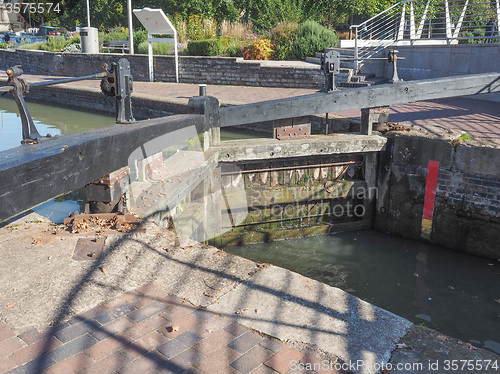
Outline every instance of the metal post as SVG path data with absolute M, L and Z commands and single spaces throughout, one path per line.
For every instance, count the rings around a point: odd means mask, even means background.
M 207 85 L 205 84 L 200 84 L 199 87 L 199 96 L 206 96 L 207 94 Z
M 149 40 L 152 38 L 152 35 L 148 33 L 148 58 L 149 76 L 149 80 L 150 82 L 154 82 L 153 59 L 153 50 L 152 41 Z
M 127 6 L 128 20 L 129 48 L 129 52 L 130 54 L 134 54 L 133 36 L 133 32 L 132 13 L 132 9 L 131 0 L 127 0 Z
M 37 143 L 42 136 L 40 135 L 26 106 L 23 96 L 25 94 L 29 91 L 29 85 L 20 77 L 23 73 L 23 70 L 18 67 L 11 67 L 6 70 L 8 77 L 8 86 L 12 86 L 15 88 L 10 91 L 18 107 L 22 123 L 22 135 L 23 137 L 22 144 L 28 144 Z M 50 135 L 46 136 L 50 138 Z
M 178 58 L 178 48 L 177 33 L 175 29 L 174 30 L 174 55 L 175 61 L 176 79 L 176 83 L 179 83 L 179 77 Z
M 87 10 L 87 19 L 89 29 L 91 27 L 90 20 L 90 9 L 89 0 L 86 0 Z
M 355 37 L 354 56 L 354 70 L 356 74 L 358 71 L 358 29 L 359 28 L 355 27 Z

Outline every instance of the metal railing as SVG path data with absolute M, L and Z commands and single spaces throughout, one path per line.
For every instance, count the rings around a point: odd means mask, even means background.
M 351 29 L 354 34 L 354 67 L 356 71 L 360 69 L 362 61 L 370 59 L 386 48 L 401 45 L 429 44 L 488 43 L 499 41 L 498 27 L 500 16 L 500 0 L 487 1 L 483 0 L 404 0 L 395 4 L 371 18 L 357 25 L 352 25 Z

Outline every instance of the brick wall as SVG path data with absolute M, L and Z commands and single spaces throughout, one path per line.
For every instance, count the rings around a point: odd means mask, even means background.
M 500 161 L 500 148 L 494 146 L 468 145 L 453 146 L 449 140 L 410 135 L 392 135 L 386 152 L 392 160 L 388 162 L 381 160 L 379 172 L 379 180 L 380 198 L 376 220 L 376 229 L 415 239 L 421 239 L 422 218 L 427 177 L 427 167 L 430 160 L 439 162 L 439 170 L 434 212 L 430 242 L 449 248 L 496 259 L 500 257 L 500 248 L 498 244 L 500 237 L 500 170 L 497 165 Z
M 257 61 L 246 61 L 241 58 L 219 57 L 201 57 L 181 56 L 179 60 L 179 74 L 181 83 L 237 85 L 248 86 L 321 89 L 325 83 L 319 67 L 302 68 L 283 66 L 278 67 L 264 65 Z M 0 50 L 0 68 L 5 69 L 10 66 L 21 65 L 25 73 L 64 76 L 75 76 L 92 74 L 101 71 L 101 64 L 115 62 L 121 57 L 125 57 L 130 61 L 134 80 L 143 81 L 148 81 L 148 56 L 142 55 L 97 54 L 97 55 L 21 50 Z M 154 56 L 154 63 L 155 81 L 175 82 L 175 62 L 173 56 Z

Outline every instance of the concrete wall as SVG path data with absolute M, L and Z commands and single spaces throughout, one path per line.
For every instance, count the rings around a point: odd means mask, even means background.
M 400 78 L 404 80 L 412 80 L 423 79 L 492 72 L 500 72 L 500 44 L 496 43 L 489 44 L 466 44 L 444 45 L 434 45 L 426 46 L 422 45 L 408 46 L 398 46 L 399 56 L 407 58 L 403 61 L 398 61 L 398 73 Z M 391 64 L 384 62 L 385 66 L 385 77 L 392 77 L 392 68 Z
M 471 145 L 452 145 L 450 141 L 446 140 L 415 135 L 395 134 L 389 136 L 389 142 L 385 154 L 381 154 L 379 174 L 379 200 L 377 204 L 376 229 L 411 238 L 424 240 L 421 235 L 423 208 L 424 204 L 428 162 L 431 160 L 439 162 L 439 171 L 434 213 L 430 242 L 449 248 L 496 259 L 500 257 L 500 168 L 500 148 L 491 146 Z
M 246 61 L 241 58 L 219 57 L 199 57 L 181 56 L 179 60 L 180 83 L 240 85 L 250 86 L 321 89 L 324 84 L 324 78 L 318 65 L 305 68 L 289 66 L 269 66 L 257 61 Z M 148 81 L 148 57 L 143 55 L 97 54 L 61 53 L 25 50 L 0 50 L 0 68 L 5 69 L 10 66 L 21 65 L 26 73 L 63 76 L 75 76 L 92 74 L 101 71 L 101 64 L 115 62 L 122 57 L 126 57 L 130 62 L 134 80 L 143 81 Z M 155 81 L 175 82 L 175 67 L 174 56 L 154 56 Z

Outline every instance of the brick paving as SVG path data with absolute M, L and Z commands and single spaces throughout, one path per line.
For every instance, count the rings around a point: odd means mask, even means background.
M 93 373 L 150 373 L 222 374 L 321 373 L 338 373 L 334 370 L 327 370 L 318 357 L 311 356 L 271 337 L 262 336 L 227 317 L 194 307 L 178 297 L 166 294 L 158 287 L 150 283 L 94 308 L 44 332 L 33 329 L 17 335 L 5 324 L 0 324 L 0 373 L 18 374 L 25 373 L 65 374 L 70 373 L 88 374 Z

